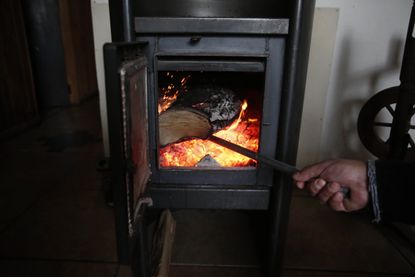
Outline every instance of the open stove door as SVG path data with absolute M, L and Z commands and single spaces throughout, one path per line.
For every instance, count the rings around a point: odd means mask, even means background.
M 139 268 L 145 270 L 147 262 L 145 258 L 147 257 L 144 237 L 145 229 L 143 220 L 146 207 L 151 205 L 151 198 L 145 196 L 145 192 L 150 179 L 148 121 L 147 100 L 147 62 L 145 56 L 141 53 L 147 44 L 136 42 L 130 43 L 109 43 L 104 45 L 104 60 L 106 84 L 108 124 L 110 147 L 110 165 L 112 173 L 112 185 L 114 197 L 118 253 L 120 263 L 131 263 L 131 258 L 138 245 L 140 254 Z M 132 263 L 137 264 L 137 260 Z

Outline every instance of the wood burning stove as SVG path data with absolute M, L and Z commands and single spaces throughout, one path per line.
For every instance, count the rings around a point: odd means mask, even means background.
M 265 156 L 294 164 L 298 139 L 314 1 L 264 1 L 264 7 L 255 3 L 256 9 L 227 10 L 203 9 L 196 12 L 190 1 L 171 1 L 164 3 L 170 6 L 175 2 L 187 8 L 183 10 L 161 9 L 159 15 L 147 1 L 137 1 L 138 11 L 133 13 L 133 3 L 124 0 L 124 42 L 105 44 L 105 65 L 110 139 L 112 178 L 115 193 L 118 245 L 120 261 L 128 262 L 133 245 L 139 245 L 141 259 L 139 265 L 142 275 L 148 275 L 144 231 L 142 217 L 150 203 L 153 209 L 224 209 L 263 210 L 269 212 L 269 242 L 267 271 L 270 276 L 277 273 L 280 265 L 291 194 L 291 176 L 284 175 L 265 164 L 242 156 L 207 139 L 188 138 L 164 145 L 165 134 L 161 129 L 163 113 L 184 94 L 194 98 L 206 97 L 209 90 L 231 91 L 240 108 L 232 121 L 213 134 Z M 194 102 L 192 108 L 203 106 L 204 102 Z M 232 5 L 239 5 L 234 0 Z

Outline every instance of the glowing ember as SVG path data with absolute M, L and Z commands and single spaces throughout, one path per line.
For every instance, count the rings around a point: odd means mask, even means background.
M 165 167 L 193 167 L 204 157 L 209 154 L 214 160 L 224 167 L 238 167 L 255 166 L 257 162 L 253 160 L 207 140 L 195 139 L 174 144 L 165 147 L 160 150 L 160 166 Z M 248 103 L 244 101 L 239 117 L 232 125 L 225 129 L 214 133 L 219 137 L 256 152 L 258 151 L 259 129 L 259 120 L 255 118 L 248 118 L 246 114 Z
M 158 112 L 159 114 L 164 111 L 168 109 L 176 100 L 178 95 L 187 91 L 187 85 L 186 87 L 187 80 L 191 77 L 189 76 L 183 77 L 180 81 L 180 87 L 179 85 L 175 86 L 174 82 L 173 82 L 175 77 L 172 73 L 168 72 L 167 71 L 166 75 L 168 78 L 173 79 L 172 83 L 171 83 L 165 88 L 161 88 L 160 91 L 161 95 L 159 98 L 158 108 Z

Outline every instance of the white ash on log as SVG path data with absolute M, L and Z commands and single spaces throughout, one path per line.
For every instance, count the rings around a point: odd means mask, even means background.
M 221 164 L 216 161 L 211 155 L 207 154 L 194 166 L 197 167 L 221 167 Z
M 162 146 L 188 139 L 197 138 L 207 139 L 213 133 L 224 128 L 232 123 L 238 116 L 241 110 L 241 102 L 236 96 L 234 92 L 228 89 L 222 88 L 199 87 L 192 89 L 181 95 L 177 99 L 166 111 L 160 114 L 159 119 L 159 141 Z

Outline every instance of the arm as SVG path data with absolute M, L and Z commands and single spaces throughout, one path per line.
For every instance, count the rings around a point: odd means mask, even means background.
M 375 161 L 376 171 L 376 180 L 378 191 L 378 197 L 380 210 L 380 214 L 382 221 L 394 222 L 398 221 L 404 223 L 415 224 L 415 162 L 393 161 Z
M 415 191 L 415 162 L 379 161 L 375 161 L 371 180 L 367 179 L 368 169 L 367 164 L 361 161 L 351 160 L 328 160 L 305 168 L 292 176 L 297 187 L 301 189 L 307 188 L 312 195 L 320 199 L 321 202 L 326 203 L 333 209 L 337 211 L 355 211 L 364 207 L 369 204 L 369 194 L 371 197 L 375 216 L 384 221 L 397 221 L 411 223 L 415 223 L 415 203 L 414 199 Z M 341 186 L 349 188 L 351 192 L 350 198 L 345 198 L 343 194 L 339 192 Z

